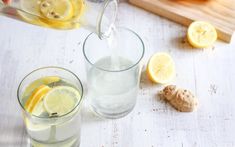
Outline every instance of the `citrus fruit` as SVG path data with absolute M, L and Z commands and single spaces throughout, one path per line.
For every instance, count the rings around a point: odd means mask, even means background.
M 34 90 L 32 94 L 27 100 L 25 104 L 25 108 L 29 113 L 33 113 L 32 112 L 37 104 L 40 102 L 48 91 L 52 89 L 51 88 L 45 85 L 42 85 L 40 86 Z
M 40 5 L 40 11 L 44 17 L 55 20 L 67 20 L 72 18 L 74 12 L 72 2 L 69 0 L 43 0 Z
M 147 66 L 147 74 L 150 80 L 156 83 L 160 83 L 162 84 L 170 82 L 174 77 L 175 75 L 175 68 L 174 63 L 171 57 L 166 53 L 155 53 L 150 59 Z
M 217 33 L 215 28 L 210 24 L 206 22 L 200 21 L 196 21 L 191 24 L 190 25 L 187 32 L 187 37 L 189 42 L 193 47 L 198 48 L 205 48 L 210 46 L 216 41 L 217 37 Z
M 23 96 L 26 97 L 30 96 L 31 94 L 34 90 L 35 89 L 40 86 L 43 85 L 47 85 L 52 83 L 57 82 L 61 80 L 60 77 L 56 76 L 46 76 L 48 77 L 43 77 L 41 78 L 36 80 L 27 86 L 24 92 Z
M 54 88 L 45 95 L 43 103 L 46 110 L 50 115 L 55 115 L 60 116 L 65 114 L 69 112 L 76 106 L 79 101 L 81 97 L 79 93 L 75 88 L 67 86 L 59 86 Z
M 42 116 L 42 115 L 45 111 L 44 105 L 43 104 L 43 100 L 39 101 L 37 105 L 36 104 L 34 108 L 31 113 L 31 114 L 35 116 Z

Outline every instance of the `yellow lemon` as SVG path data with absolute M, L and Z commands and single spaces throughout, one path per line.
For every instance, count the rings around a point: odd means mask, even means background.
M 40 86 L 34 90 L 32 94 L 27 100 L 25 104 L 25 108 L 29 113 L 33 113 L 32 112 L 37 104 L 40 102 L 48 91 L 52 89 L 51 88 L 45 85 L 42 85 Z
M 80 93 L 75 88 L 67 86 L 59 86 L 54 88 L 46 94 L 43 101 L 46 111 L 51 115 L 55 115 L 60 116 L 65 114 L 73 110 L 79 101 L 81 97 Z
M 150 59 L 147 66 L 147 74 L 150 80 L 156 83 L 160 83 L 162 84 L 170 82 L 174 77 L 175 75 L 175 68 L 174 63 L 171 57 L 166 53 L 155 53 Z
M 56 82 L 60 81 L 60 77 L 56 76 L 46 76 L 48 77 L 43 77 L 39 79 L 36 80 L 27 86 L 25 90 L 23 96 L 25 97 L 29 97 L 27 96 L 31 95 L 32 91 L 38 87 L 42 85 L 46 85 Z
M 73 6 L 71 1 L 69 0 L 42 0 L 40 4 L 40 11 L 44 17 L 54 20 L 62 20 L 64 21 L 72 18 L 73 14 Z
M 200 21 L 194 21 L 189 27 L 187 33 L 187 37 L 189 42 L 193 47 L 198 48 L 205 48 L 210 46 L 216 41 L 217 37 L 217 33 L 215 28 L 210 24 L 206 22 Z

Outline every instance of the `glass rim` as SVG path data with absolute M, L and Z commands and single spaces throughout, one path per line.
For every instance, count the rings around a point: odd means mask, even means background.
M 62 67 L 52 66 L 47 66 L 45 67 L 41 67 L 34 70 L 25 75 L 23 79 L 21 81 L 17 89 L 17 98 L 20 105 L 24 112 L 25 112 L 30 116 L 32 116 L 39 119 L 52 119 L 61 118 L 65 117 L 74 111 L 81 103 L 83 99 L 83 97 L 84 91 L 83 86 L 81 81 L 76 74 L 71 71 L 67 69 Z M 34 73 L 38 71 L 42 70 L 44 69 L 59 69 L 67 72 L 73 75 L 78 81 L 81 86 L 81 97 L 79 101 L 73 109 L 65 114 L 61 115 L 62 116 L 48 117 L 42 117 L 35 115 L 32 114 L 27 111 L 24 107 L 20 101 L 20 96 L 19 92 L 23 82 L 27 77 Z
M 124 69 L 118 70 L 111 70 L 105 69 L 95 65 L 95 64 L 90 61 L 86 54 L 85 49 L 86 43 L 90 36 L 93 35 L 98 35 L 95 33 L 90 33 L 85 39 L 83 43 L 83 54 L 87 62 L 97 69 L 102 71 L 111 72 L 120 72 L 127 71 L 138 65 L 143 58 L 144 57 L 145 49 L 144 43 L 140 36 L 137 33 L 130 29 L 125 27 L 120 27 L 118 26 L 117 28 L 118 30 L 121 29 L 128 31 L 134 34 L 140 41 L 142 45 L 142 53 L 139 59 L 132 65 Z

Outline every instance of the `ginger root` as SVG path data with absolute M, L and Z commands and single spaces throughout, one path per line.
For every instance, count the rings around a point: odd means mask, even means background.
M 189 90 L 177 88 L 175 85 L 168 85 L 159 93 L 161 97 L 170 103 L 173 107 L 179 111 L 184 112 L 190 112 L 194 111 L 197 107 L 198 103 L 198 100 Z

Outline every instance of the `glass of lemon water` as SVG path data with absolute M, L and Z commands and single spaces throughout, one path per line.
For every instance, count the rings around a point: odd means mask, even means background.
M 139 83 L 141 70 L 141 60 L 144 55 L 144 44 L 141 38 L 133 31 L 129 29 L 120 27 L 116 29 L 114 28 L 112 34 L 109 38 L 102 40 L 99 39 L 97 35 L 93 33 L 88 36 L 85 41 L 83 45 L 83 52 L 85 59 L 86 64 L 87 72 L 88 97 L 89 103 L 93 111 L 99 115 L 105 118 L 119 118 L 124 116 L 128 114 L 134 108 L 136 101 L 139 87 Z
M 24 122 L 29 138 L 29 142 L 30 146 L 37 147 L 72 147 L 79 146 L 80 142 L 81 118 L 81 114 L 80 110 L 82 101 L 83 91 L 83 87 L 81 82 L 75 74 L 68 70 L 63 68 L 57 67 L 45 67 L 33 71 L 24 77 L 20 84 L 18 88 L 17 94 L 19 103 L 22 108 L 23 114 L 23 118 Z

